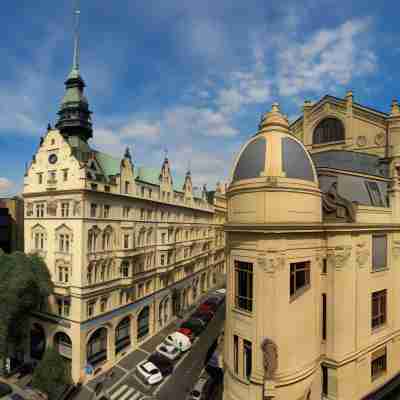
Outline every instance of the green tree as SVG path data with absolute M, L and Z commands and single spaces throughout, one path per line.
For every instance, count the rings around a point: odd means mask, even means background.
M 36 367 L 32 379 L 32 386 L 35 388 L 48 395 L 48 400 L 54 400 L 58 398 L 65 389 L 65 386 L 72 383 L 70 371 L 70 367 L 65 359 L 52 347 L 48 347 L 45 352 L 43 358 Z
M 48 296 L 53 292 L 53 286 L 48 269 L 43 259 L 37 255 L 27 255 L 21 252 L 16 252 L 12 254 L 6 254 L 0 250 L 0 360 L 3 360 L 10 355 L 12 348 L 21 344 L 27 337 L 29 333 L 29 316 L 31 311 L 38 309 L 40 304 L 47 301 Z M 4 368 L 4 361 L 1 367 Z

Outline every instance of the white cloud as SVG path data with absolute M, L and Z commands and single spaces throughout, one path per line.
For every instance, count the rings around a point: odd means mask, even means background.
M 0 177 L 0 193 L 7 193 L 8 191 L 14 187 L 14 182 L 13 182 L 8 179 L 4 177 Z
M 288 42 L 278 55 L 277 71 L 278 77 L 278 88 L 281 95 L 286 96 L 291 96 L 310 91 L 322 93 L 333 86 L 348 84 L 354 77 L 363 76 L 372 72 L 376 69 L 377 62 L 375 54 L 370 49 L 364 39 L 370 26 L 370 19 L 354 19 L 346 22 L 335 29 L 318 31 L 308 40 L 301 43 L 294 41 Z
M 121 135 L 127 138 L 135 138 L 153 141 L 157 140 L 160 136 L 160 122 L 154 122 L 143 120 L 133 120 L 124 125 L 121 129 Z

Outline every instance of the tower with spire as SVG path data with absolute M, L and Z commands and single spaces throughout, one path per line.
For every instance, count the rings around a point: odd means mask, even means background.
M 75 10 L 75 22 L 74 45 L 73 59 L 72 68 L 65 82 L 66 91 L 61 103 L 60 108 L 58 112 L 59 118 L 55 126 L 64 136 L 77 136 L 86 141 L 92 137 L 92 128 L 91 113 L 88 102 L 84 94 L 85 83 L 80 74 L 79 63 L 80 54 L 79 37 L 79 26 L 80 12 L 78 3 Z

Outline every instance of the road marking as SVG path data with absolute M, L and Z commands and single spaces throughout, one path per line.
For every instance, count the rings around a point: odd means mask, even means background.
M 151 353 L 141 348 L 138 349 L 148 355 L 152 354 Z
M 110 396 L 111 400 L 115 400 L 113 399 L 115 398 L 128 388 L 129 387 L 125 384 L 120 387 Z
M 138 392 L 129 399 L 131 400 L 137 400 L 140 396 L 141 398 L 142 393 Z
M 125 372 L 129 372 L 129 370 L 117 364 L 113 366 L 116 367 L 120 369 Z
M 129 376 L 130 372 L 126 372 L 118 381 L 107 389 L 109 393 L 111 391 L 116 387 L 125 379 Z
M 120 397 L 119 398 L 118 400 L 126 400 L 134 391 L 135 393 L 135 389 L 133 388 L 131 388 Z M 136 394 L 138 394 L 137 392 Z

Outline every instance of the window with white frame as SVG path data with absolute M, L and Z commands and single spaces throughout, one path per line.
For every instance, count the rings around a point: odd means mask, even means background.
M 110 207 L 111 209 L 110 205 L 105 204 L 103 207 L 103 218 L 109 218 L 110 216 Z
M 44 217 L 45 203 L 37 203 L 36 206 L 36 217 L 39 218 Z
M 66 265 L 58 265 L 57 268 L 57 276 L 58 282 L 63 283 L 69 283 L 70 276 L 69 271 L 69 267 Z
M 69 202 L 62 202 L 61 205 L 61 217 L 63 217 L 64 218 L 69 216 Z

